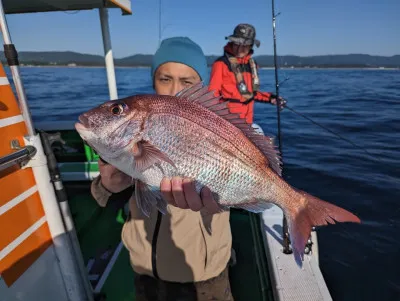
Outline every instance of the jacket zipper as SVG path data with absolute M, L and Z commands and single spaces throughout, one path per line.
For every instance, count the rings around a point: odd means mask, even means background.
M 162 215 L 160 211 L 158 211 L 158 213 L 155 227 L 153 235 L 152 244 L 152 266 L 153 274 L 156 279 L 160 279 L 159 278 L 157 270 L 156 261 L 157 250 L 156 252 L 157 246 L 157 241 L 161 223 Z

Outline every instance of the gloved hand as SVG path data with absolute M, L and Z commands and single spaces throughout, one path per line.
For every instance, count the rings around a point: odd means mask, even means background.
M 268 102 L 272 104 L 277 105 L 277 102 L 276 95 L 268 92 L 263 92 L 257 91 L 255 94 L 254 99 L 257 101 L 264 102 Z M 287 102 L 284 98 L 280 97 L 279 96 L 280 104 L 280 109 L 282 110 L 286 104 Z
M 287 102 L 285 99 L 280 96 L 279 99 L 280 107 L 281 111 L 285 106 Z M 277 101 L 276 96 L 277 95 L 271 94 L 271 101 L 270 99 L 271 104 L 277 105 Z
M 270 102 L 271 96 L 272 94 L 267 92 L 263 92 L 257 91 L 254 96 L 254 98 L 256 101 L 263 102 Z

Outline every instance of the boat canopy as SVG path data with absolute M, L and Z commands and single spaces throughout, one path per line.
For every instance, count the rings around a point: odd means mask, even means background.
M 74 10 L 86 10 L 104 8 L 120 8 L 123 15 L 132 14 L 131 7 L 131 0 L 2 0 L 4 10 L 6 14 L 16 14 L 25 13 L 46 12 L 63 11 Z

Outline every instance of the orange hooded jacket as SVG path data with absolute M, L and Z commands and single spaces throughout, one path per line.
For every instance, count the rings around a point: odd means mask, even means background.
M 231 69 L 226 57 L 222 56 L 213 63 L 211 73 L 209 88 L 210 91 L 214 90 L 216 96 L 221 96 L 225 101 L 229 101 L 228 106 L 231 113 L 239 113 L 241 118 L 245 118 L 247 123 L 251 124 L 253 123 L 254 109 L 254 101 L 267 102 L 271 102 L 271 93 L 267 92 L 256 92 L 253 99 L 247 101 L 240 93 L 238 89 L 235 75 Z M 249 61 L 254 50 L 251 50 L 249 54 L 242 58 L 237 58 L 239 64 L 243 64 L 244 66 L 243 78 L 247 87 L 250 92 L 253 92 L 252 77 L 251 69 Z M 232 50 L 232 44 L 228 43 L 224 48 L 224 52 L 233 55 Z

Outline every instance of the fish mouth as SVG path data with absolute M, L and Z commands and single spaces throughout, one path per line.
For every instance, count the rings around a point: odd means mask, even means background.
M 75 122 L 75 127 L 78 132 L 83 131 L 88 131 L 88 128 L 83 124 L 79 122 L 77 122 L 76 124 Z
M 83 114 L 78 117 L 80 118 L 78 118 L 82 125 L 86 128 L 87 128 L 89 124 L 89 120 L 88 117 L 85 116 L 85 114 Z
M 79 120 L 80 121 L 75 123 L 75 129 L 79 132 L 91 131 L 90 130 L 90 123 L 89 118 L 84 115 L 86 114 L 83 114 L 78 117 Z
M 75 128 L 79 134 L 80 134 L 83 141 L 85 143 L 90 146 L 90 147 L 94 149 L 92 145 L 87 141 L 88 136 L 87 136 L 90 132 L 90 130 L 83 124 L 79 122 L 75 123 Z

